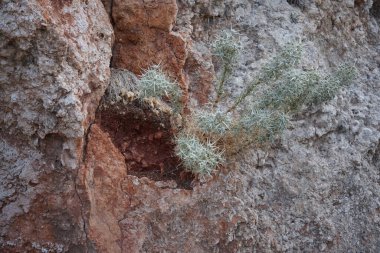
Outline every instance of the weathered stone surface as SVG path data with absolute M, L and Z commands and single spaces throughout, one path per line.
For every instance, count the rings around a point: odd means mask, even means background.
M 184 97 L 188 99 L 188 91 L 197 103 L 204 104 L 207 100 L 214 77 L 210 52 L 205 46 L 200 43 L 193 43 L 191 36 L 191 30 L 184 26 L 175 26 L 178 9 L 176 1 L 171 0 L 159 1 L 146 1 L 136 0 L 132 1 L 120 0 L 114 1 L 103 1 L 107 9 L 111 9 L 110 14 L 114 23 L 115 35 L 116 39 L 114 48 L 112 64 L 113 67 L 126 69 L 133 72 L 138 75 L 151 66 L 155 64 L 160 64 L 167 74 L 178 81 L 184 92 Z
M 7 1 L 1 2 L 0 100 L 0 209 L 0 251 L 11 252 L 353 252 L 378 252 L 380 248 L 380 170 L 380 72 L 380 50 L 378 1 L 324 1 L 316 0 L 294 1 L 267 0 L 259 1 L 236 0 L 220 1 L 115 1 L 107 7 L 113 18 L 118 41 L 114 51 L 114 65 L 138 73 L 153 63 L 159 63 L 202 103 L 206 101 L 213 73 L 210 53 L 206 46 L 222 28 L 232 27 L 240 33 L 246 49 L 239 59 L 239 65 L 228 84 L 231 97 L 237 94 L 247 80 L 286 42 L 299 38 L 305 41 L 303 68 L 328 70 L 343 61 L 354 62 L 361 74 L 353 85 L 344 89 L 331 101 L 319 107 L 306 110 L 292 119 L 292 125 L 280 141 L 267 150 L 245 150 L 212 177 L 194 182 L 193 190 L 178 189 L 175 181 L 156 181 L 129 175 L 122 155 L 97 124 L 93 124 L 89 133 L 85 131 L 95 115 L 95 109 L 107 83 L 112 33 L 108 19 L 98 1 L 20 1 L 20 5 Z
M 181 1 L 176 25 L 191 32 L 196 41 L 210 41 L 218 30 L 232 24 L 240 33 L 246 44 L 246 51 L 241 57 L 239 66 L 229 84 L 232 94 L 237 94 L 245 81 L 251 79 L 246 73 L 254 73 L 279 47 L 297 37 L 306 37 L 306 48 L 302 66 L 307 69 L 319 68 L 328 70 L 343 61 L 356 61 L 361 77 L 350 87 L 340 92 L 336 99 L 320 107 L 299 115 L 293 119 L 293 126 L 285 135 L 281 143 L 268 150 L 252 150 L 238 156 L 234 165 L 205 183 L 195 186 L 193 191 L 186 194 L 184 190 L 154 187 L 154 183 L 146 179 L 127 177 L 124 189 L 133 201 L 132 208 L 120 223 L 123 234 L 123 250 L 138 252 L 166 251 L 173 252 L 289 252 L 299 251 L 314 252 L 378 251 L 380 246 L 376 235 L 380 232 L 379 196 L 380 192 L 377 182 L 379 178 L 379 114 L 375 108 L 380 104 L 378 59 L 372 57 L 378 54 L 379 37 L 377 20 L 370 14 L 371 2 L 346 1 L 338 4 L 332 1 L 305 1 L 300 5 L 290 5 L 284 1 L 267 1 L 253 2 L 245 1 L 203 2 Z
M 111 56 L 112 28 L 100 1 L 39 1 L 1 1 L 0 6 L 0 166 L 0 252 L 85 252 L 87 242 L 81 201 L 78 197 L 75 183 L 78 167 L 81 163 L 83 142 L 88 125 L 93 120 L 98 103 L 106 87 L 109 76 L 109 60 Z
M 116 39 L 114 49 L 114 55 L 112 63 L 113 67 L 127 69 L 139 75 L 144 70 L 154 64 L 160 64 L 172 77 L 177 79 L 180 83 L 184 84 L 183 68 L 186 58 L 186 42 L 182 36 L 172 30 L 177 14 L 177 8 L 176 1 L 172 0 L 158 1 L 147 1 L 135 0 L 131 1 L 121 0 L 115 0 L 112 6 L 112 18 L 115 23 L 115 33 Z
M 97 124 L 93 124 L 89 133 L 87 146 L 85 164 L 79 169 L 78 185 L 81 197 L 86 203 L 86 214 L 88 221 L 88 237 L 94 244 L 98 252 L 121 252 L 120 242 L 121 232 L 118 222 L 123 219 L 124 213 L 128 211 L 129 200 L 122 190 L 122 185 L 127 173 L 127 169 L 124 162 L 124 158 L 117 148 L 113 144 L 109 136 L 102 131 Z
M 189 92 L 191 101 L 197 102 L 192 106 L 203 105 L 209 101 L 209 96 L 211 92 L 213 83 L 215 79 L 214 67 L 212 63 L 212 56 L 210 50 L 202 43 L 193 42 L 189 42 L 187 49 L 188 51 L 188 55 L 184 69 L 187 79 Z

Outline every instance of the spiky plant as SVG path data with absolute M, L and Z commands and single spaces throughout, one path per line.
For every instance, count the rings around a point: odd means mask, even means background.
M 284 49 L 259 71 L 259 75 L 250 82 L 230 106 L 225 109 L 219 105 L 224 95 L 224 87 L 234 68 L 241 48 L 241 44 L 237 33 L 233 31 L 225 31 L 218 36 L 212 46 L 214 54 L 219 57 L 222 63 L 222 67 L 216 87 L 217 96 L 214 102 L 208 107 L 192 111 L 190 115 L 182 118 L 178 114 L 174 114 L 182 119 L 175 130 L 178 134 L 174 141 L 176 154 L 181 160 L 184 167 L 189 171 L 195 174 L 204 175 L 210 174 L 216 167 L 224 161 L 222 153 L 218 147 L 224 146 L 227 154 L 231 154 L 254 142 L 261 146 L 271 143 L 282 134 L 288 124 L 288 113 L 294 113 L 305 105 L 315 105 L 331 99 L 341 87 L 350 83 L 355 76 L 355 68 L 343 64 L 335 73 L 325 77 L 321 76 L 315 71 L 307 71 L 295 70 L 300 60 L 302 53 L 302 47 L 300 43 L 288 44 Z M 138 82 L 138 95 L 140 99 L 153 98 L 163 99 L 170 102 L 170 105 L 180 113 L 182 92 L 178 84 L 168 78 L 158 65 L 154 65 L 145 71 Z M 114 93 L 120 93 L 120 86 Z M 248 98 L 255 98 L 249 102 Z
M 288 124 L 288 116 L 284 113 L 279 111 L 275 111 L 264 109 L 253 109 L 244 115 L 239 119 L 238 123 L 235 127 L 235 131 L 239 133 L 242 132 L 252 135 L 252 139 L 261 142 L 269 141 L 273 141 L 277 136 L 281 135 L 286 128 Z
M 356 68 L 348 64 L 341 64 L 336 71 L 329 75 L 325 77 L 316 85 L 312 88 L 307 96 L 306 104 L 311 105 L 316 105 L 329 100 L 333 98 L 339 89 L 344 86 L 348 85 L 357 77 L 357 72 Z
M 173 109 L 179 110 L 181 107 L 181 99 L 182 93 L 177 82 L 170 80 L 168 76 L 164 73 L 159 65 L 154 65 L 149 68 L 142 74 L 138 84 L 139 95 L 140 99 L 146 98 L 150 98 L 152 97 L 161 99 L 163 98 L 167 98 L 171 101 Z
M 230 77 L 232 73 L 238 57 L 243 47 L 240 39 L 240 35 L 235 31 L 231 29 L 232 30 L 225 30 L 220 33 L 216 38 L 212 44 L 212 48 L 213 54 L 217 56 L 222 62 L 222 68 L 220 76 L 217 82 L 216 91 L 216 98 L 214 102 L 214 106 L 219 103 L 224 93 L 224 87 L 226 83 Z
M 217 165 L 223 162 L 223 156 L 221 152 L 217 148 L 215 144 L 209 141 L 203 142 L 193 135 L 184 134 L 180 134 L 175 140 L 176 145 L 175 150 L 176 155 L 180 158 L 185 169 L 195 174 L 204 175 L 209 175 L 215 169 Z
M 278 79 L 284 73 L 295 67 L 299 64 L 302 54 L 302 47 L 301 43 L 294 43 L 288 44 L 281 50 L 279 54 L 275 56 L 272 60 L 267 63 L 260 72 L 257 78 L 253 79 L 246 87 L 228 110 L 230 112 L 235 110 L 248 96 L 252 94 L 258 85 L 265 83 L 272 82 Z
M 299 110 L 306 101 L 308 95 L 313 88 L 313 87 L 317 86 L 321 79 L 318 73 L 314 71 L 308 71 L 308 72 L 296 70 L 291 70 L 283 75 L 278 81 L 274 83 L 273 87 L 265 92 L 260 102 L 260 108 L 270 108 L 287 112 L 293 112 Z
M 232 124 L 233 120 L 230 114 L 227 114 L 220 109 L 213 110 L 201 109 L 193 112 L 191 116 L 197 128 L 206 134 L 217 135 L 222 135 L 231 129 Z

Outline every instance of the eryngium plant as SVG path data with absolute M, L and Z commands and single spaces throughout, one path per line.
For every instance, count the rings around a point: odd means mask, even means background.
M 293 112 L 299 110 L 303 104 L 307 103 L 308 95 L 314 87 L 316 87 L 319 83 L 321 79 L 317 72 L 311 71 L 307 72 L 296 70 L 291 70 L 283 75 L 278 81 L 274 83 L 273 87 L 265 92 L 260 102 L 259 108 L 270 108 L 280 110 L 286 112 Z
M 141 99 L 146 98 L 150 98 L 152 97 L 161 99 L 162 98 L 169 98 L 172 104 L 173 109 L 179 110 L 181 107 L 181 99 L 182 93 L 177 82 L 170 80 L 168 76 L 164 73 L 159 65 L 153 65 L 143 73 L 138 83 L 139 96 Z
M 284 73 L 278 81 L 274 83 L 273 87 L 266 92 L 261 99 L 259 107 L 262 108 L 270 108 L 280 110 L 286 112 L 294 112 L 299 110 L 304 105 L 317 105 L 333 98 L 340 88 L 352 82 L 356 75 L 356 70 L 354 67 L 347 65 L 343 65 L 330 75 L 324 77 L 315 71 L 308 71 L 292 70 L 286 73 Z
M 321 81 L 311 88 L 309 94 L 307 94 L 307 98 L 306 103 L 309 105 L 317 105 L 321 103 L 325 102 L 333 98 L 339 90 L 341 88 L 350 84 L 357 76 L 357 72 L 356 68 L 352 66 L 347 64 L 342 64 L 344 65 L 339 66 L 337 70 L 330 75 L 324 77 Z
M 217 165 L 223 162 L 223 156 L 221 152 L 217 148 L 214 143 L 212 143 L 209 141 L 203 142 L 193 135 L 181 134 L 175 139 L 176 146 L 175 151 L 176 155 L 180 158 L 185 169 L 195 174 L 204 175 L 209 175 L 215 169 Z
M 305 71 L 297 69 L 302 53 L 302 47 L 300 43 L 292 43 L 283 48 L 273 59 L 260 70 L 256 78 L 251 81 L 234 101 L 224 109 L 219 105 L 224 95 L 224 85 L 234 69 L 241 46 L 236 33 L 224 31 L 212 44 L 214 53 L 223 62 L 220 78 L 215 87 L 217 96 L 214 102 L 211 106 L 195 110 L 182 121 L 183 125 L 178 126 L 180 130 L 175 141 L 175 153 L 181 160 L 185 168 L 192 173 L 201 175 L 210 174 L 223 160 L 223 155 L 217 147 L 224 146 L 225 155 L 234 154 L 252 143 L 262 146 L 273 141 L 283 133 L 289 122 L 288 115 L 300 110 L 305 105 L 309 106 L 318 104 L 331 99 L 342 86 L 347 85 L 352 81 L 356 74 L 355 68 L 343 64 L 336 72 L 327 76 L 322 76 L 316 71 Z M 140 99 L 151 97 L 169 99 L 173 108 L 180 108 L 181 91 L 177 83 L 170 80 L 162 71 L 159 66 L 153 66 L 144 72 L 138 84 L 139 94 Z M 251 102 L 247 98 L 252 98 Z

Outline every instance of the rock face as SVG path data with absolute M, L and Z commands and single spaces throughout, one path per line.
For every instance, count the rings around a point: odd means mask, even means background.
M 230 0 L 226 1 L 151 1 L 103 0 L 105 7 L 98 1 L 1 1 L 0 7 L 0 252 L 11 252 L 352 252 L 380 252 L 380 214 L 380 62 L 379 1 L 333 1 L 329 0 L 269 1 Z M 232 27 L 240 33 L 245 49 L 239 60 L 239 65 L 228 84 L 232 95 L 237 94 L 247 80 L 285 43 L 298 38 L 306 42 L 302 68 L 329 70 L 343 61 L 354 62 L 360 73 L 354 84 L 341 91 L 334 100 L 296 115 L 282 139 L 267 150 L 249 149 L 239 154 L 211 177 L 194 180 L 192 190 L 179 188 L 174 180 L 157 180 L 131 175 L 115 136 L 122 137 L 116 128 L 104 129 L 95 118 L 96 109 L 108 84 L 113 31 L 111 21 L 116 33 L 111 65 L 140 75 L 142 69 L 158 63 L 188 91 L 193 105 L 206 103 L 217 66 L 213 64 L 208 45 L 221 29 Z
M 112 63 L 113 67 L 128 69 L 137 74 L 139 74 L 145 69 L 154 64 L 162 64 L 165 70 L 181 82 L 184 83 L 183 68 L 186 58 L 186 43 L 181 34 L 172 31 L 178 10 L 175 0 L 155 1 L 145 1 L 135 0 L 131 1 L 121 0 L 115 0 L 112 6 L 112 18 L 115 24 L 115 33 L 116 39 L 114 47 L 114 55 Z
M 120 68 L 127 69 L 138 75 L 151 66 L 157 64 L 161 65 L 164 70 L 174 79 L 178 81 L 182 88 L 187 99 L 188 97 L 188 90 L 195 103 L 206 104 L 214 76 L 212 65 L 210 52 L 206 47 L 192 41 L 191 36 L 191 30 L 184 26 L 174 26 L 177 18 L 178 7 L 175 0 L 155 1 L 147 1 L 135 0 L 131 1 L 123 0 L 116 0 L 114 1 L 103 1 L 110 14 L 112 20 L 114 24 L 115 34 L 115 43 L 113 51 L 113 59 L 111 64 L 115 68 Z M 192 83 L 191 87 L 188 86 Z
M 85 163 L 80 170 L 78 184 L 82 199 L 86 200 L 86 216 L 88 220 L 88 238 L 93 241 L 94 245 L 99 252 L 120 252 L 119 241 L 121 237 L 121 232 L 119 222 L 130 205 L 126 195 L 122 192 L 121 184 L 126 176 L 127 170 L 124 162 L 124 158 L 116 147 L 112 143 L 109 137 L 101 130 L 97 124 L 93 124 L 89 133 L 87 146 Z
M 0 156 L 0 252 L 85 252 L 87 245 L 83 206 L 76 190 L 76 178 L 81 162 L 86 130 L 93 119 L 100 99 L 108 83 L 113 32 L 106 13 L 100 1 L 39 1 L 1 1 L 0 6 Z

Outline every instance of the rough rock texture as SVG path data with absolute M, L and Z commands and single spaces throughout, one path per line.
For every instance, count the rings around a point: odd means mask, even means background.
M 177 1 L 104 1 L 115 28 L 116 38 L 112 64 L 139 74 L 142 69 L 159 60 L 173 77 L 182 78 L 184 88 L 188 87 L 198 102 L 206 102 L 214 72 L 208 45 L 222 28 L 232 27 L 240 33 L 246 49 L 229 84 L 231 94 L 236 94 L 258 69 L 286 42 L 299 38 L 306 42 L 302 68 L 328 70 L 343 61 L 354 62 L 360 73 L 359 78 L 350 86 L 341 91 L 334 100 L 296 115 L 282 139 L 267 150 L 246 150 L 228 163 L 210 178 L 201 178 L 193 183 L 193 190 L 178 189 L 174 180 L 158 181 L 129 175 L 123 157 L 109 137 L 96 123 L 85 133 L 107 84 L 112 32 L 105 13 L 98 1 L 47 2 L 25 1 L 19 5 L 6 1 L 1 2 L 0 15 L 1 42 L 0 61 L 0 124 L 1 230 L 0 251 L 11 252 L 257 252 L 380 252 L 380 107 L 380 62 L 379 1 L 325 0 L 283 1 L 279 0 Z
M 0 182 L 0 252 L 85 252 L 87 242 L 81 201 L 76 192 L 75 182 L 78 168 L 82 159 L 83 142 L 88 125 L 94 118 L 96 107 L 108 83 L 109 73 L 109 61 L 111 56 L 112 28 L 100 1 L 39 1 L 0 1 L 0 8 Z
M 184 82 L 183 69 L 186 57 L 186 43 L 180 34 L 172 31 L 173 25 L 175 21 L 177 13 L 177 6 L 175 0 L 155 1 L 145 1 L 135 0 L 131 1 L 121 0 L 115 0 L 112 6 L 112 19 L 115 24 L 115 34 L 116 38 L 112 63 L 113 67 L 128 69 L 134 73 L 139 74 L 145 69 L 154 64 L 161 64 L 164 69 L 169 72 L 172 77 L 177 79 L 182 83 Z
M 192 41 L 191 36 L 191 30 L 184 26 L 174 26 L 176 21 L 178 9 L 177 3 L 173 0 L 157 1 L 146 1 L 136 0 L 132 1 L 122 0 L 113 0 L 115 1 L 104 0 L 103 2 L 109 13 L 111 19 L 114 24 L 115 34 L 115 43 L 113 51 L 112 67 L 127 69 L 138 75 L 151 66 L 159 63 L 162 67 L 172 78 L 177 80 L 183 89 L 186 98 L 188 90 L 195 104 L 199 103 L 204 104 L 207 100 L 214 77 L 214 72 L 212 66 L 211 55 L 209 49 L 202 44 Z
M 113 145 L 109 137 L 100 129 L 98 125 L 92 124 L 88 139 L 85 163 L 80 170 L 78 184 L 81 195 L 81 199 L 86 199 L 86 216 L 88 220 L 88 235 L 99 252 L 120 252 L 119 241 L 121 237 L 121 231 L 118 223 L 122 218 L 129 205 L 127 197 L 122 191 L 121 184 L 126 176 L 127 170 L 124 162 L 124 158 L 117 148 Z
M 125 182 L 128 196 L 136 202 L 132 211 L 127 211 L 121 223 L 124 251 L 147 252 L 163 251 L 174 252 L 316 252 L 379 251 L 380 214 L 379 161 L 380 116 L 377 109 L 380 103 L 379 89 L 379 27 L 370 1 L 296 1 L 290 5 L 284 1 L 178 1 L 179 11 L 175 28 L 190 31 L 194 41 L 200 45 L 208 44 L 219 30 L 230 26 L 239 31 L 246 45 L 246 52 L 242 55 L 239 66 L 230 83 L 231 92 L 236 93 L 243 85 L 278 48 L 293 39 L 300 38 L 307 43 L 302 67 L 308 69 L 317 68 L 328 71 L 343 61 L 355 62 L 360 72 L 360 78 L 351 86 L 344 90 L 332 101 L 311 111 L 302 113 L 293 119 L 293 124 L 281 141 L 269 150 L 249 150 L 239 155 L 228 167 L 213 178 L 197 185 L 192 192 L 176 189 L 161 189 L 148 180 L 128 177 Z M 189 82 L 189 90 L 194 83 Z

